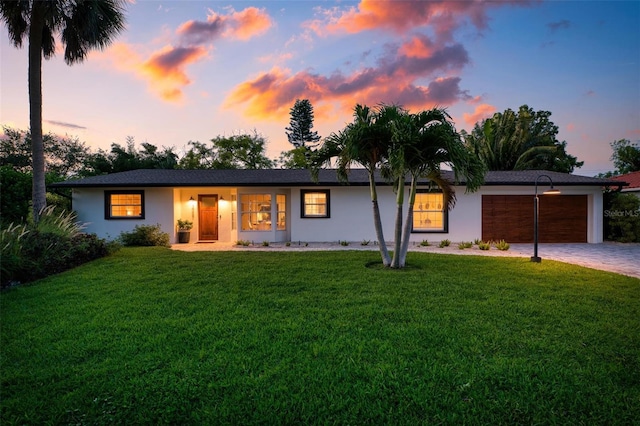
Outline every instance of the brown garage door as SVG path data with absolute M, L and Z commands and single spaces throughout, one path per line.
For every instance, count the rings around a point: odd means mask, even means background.
M 482 195 L 482 237 L 483 241 L 494 240 L 504 240 L 511 243 L 533 243 L 534 197 L 530 195 Z M 541 195 L 539 209 L 539 242 L 553 243 L 566 243 L 587 242 L 587 195 Z

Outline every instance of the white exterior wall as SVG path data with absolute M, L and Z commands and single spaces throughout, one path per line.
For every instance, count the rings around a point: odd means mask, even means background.
M 373 242 L 377 240 L 373 222 L 373 212 L 369 186 L 318 187 L 295 188 L 292 192 L 292 241 L 314 242 L 321 241 L 335 242 L 345 240 L 354 242 L 366 240 Z M 454 241 L 472 241 L 476 238 L 480 238 L 481 222 L 481 197 L 477 194 L 472 194 L 459 197 L 455 209 L 449 212 L 449 223 L 448 232 L 439 231 L 433 232 L 419 232 L 411 234 L 410 241 L 419 242 L 424 240 L 439 241 L 446 239 Z M 330 218 L 301 218 L 300 189 L 316 190 L 330 189 Z M 390 186 L 377 187 L 378 199 L 385 240 L 391 242 L 394 238 L 396 207 L 396 196 Z M 403 222 L 406 217 L 409 191 L 407 186 L 403 214 Z
M 313 218 L 301 218 L 300 205 L 300 190 L 296 188 L 292 190 L 291 240 L 307 242 L 348 240 L 349 241 L 376 240 L 369 190 L 367 187 L 306 187 L 301 189 L 330 189 L 331 205 L 331 217 L 327 219 Z M 410 241 L 419 242 L 426 240 L 437 242 L 448 238 L 451 242 L 471 241 L 482 237 L 482 195 L 531 195 L 533 206 L 534 188 L 519 186 L 485 186 L 475 193 L 465 193 L 465 187 L 456 186 L 456 202 L 454 208 L 449 212 L 447 232 L 417 232 L 411 234 Z M 558 187 L 564 195 L 587 195 L 587 242 L 600 244 L 603 240 L 603 200 L 601 188 L 595 187 Z M 391 242 L 394 238 L 395 214 L 395 195 L 390 187 L 378 187 L 378 197 L 385 239 Z M 406 216 L 408 195 L 407 188 L 403 220 Z M 546 189 L 539 187 L 539 194 Z
M 125 188 L 145 190 L 145 219 L 127 220 L 104 220 L 104 191 L 124 188 L 107 188 L 73 189 L 73 207 L 77 211 L 79 221 L 89 223 L 85 231 L 96 234 L 102 238 L 114 239 L 123 231 L 130 231 L 138 224 L 152 225 L 159 223 L 163 231 L 169 233 L 172 242 L 176 242 L 176 220 L 181 219 L 193 220 L 194 226 L 191 236 L 191 243 L 198 240 L 198 213 L 196 205 L 192 215 L 189 198 L 197 200 L 199 194 L 218 194 L 219 200 L 218 238 L 223 242 L 234 242 L 238 240 L 279 242 L 336 242 L 340 240 L 355 242 L 366 240 L 376 241 L 369 186 L 343 186 L 333 187 L 314 186 L 310 187 L 279 188 L 261 187 L 224 188 L 206 187 L 182 188 Z M 466 194 L 464 187 L 456 187 L 456 203 L 448 218 L 448 232 L 423 232 L 411 234 L 411 241 L 418 242 L 425 240 L 437 242 L 447 238 L 453 242 L 471 241 L 482 236 L 482 195 L 529 195 L 533 198 L 533 187 L 513 186 L 483 186 L 479 192 Z M 251 194 L 272 193 L 272 217 L 277 218 L 275 194 L 287 195 L 287 231 L 241 231 L 240 226 L 240 198 L 242 194 Z M 558 187 L 564 195 L 588 194 L 588 216 L 587 242 L 592 243 L 602 243 L 603 225 L 603 200 L 601 188 L 596 187 Z M 301 218 L 300 189 L 330 190 L 330 218 Z M 394 239 L 395 214 L 395 196 L 391 187 L 382 186 L 377 188 L 385 239 L 390 242 Z M 232 222 L 232 212 L 235 212 L 235 230 Z M 404 211 L 406 219 L 408 187 Z M 539 186 L 539 194 L 546 189 Z M 232 200 L 236 195 L 237 201 Z
M 77 188 L 73 190 L 72 208 L 78 213 L 78 221 L 88 223 L 85 232 L 97 234 L 101 238 L 112 240 L 118 237 L 120 233 L 132 231 L 136 225 L 151 225 L 160 224 L 162 231 L 169 233 L 171 237 L 175 237 L 174 220 L 174 194 L 171 188 L 111 188 Z M 110 190 L 144 190 L 145 219 L 105 219 L 105 203 L 104 192 Z

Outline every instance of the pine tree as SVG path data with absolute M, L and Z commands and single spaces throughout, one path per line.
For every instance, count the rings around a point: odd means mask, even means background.
M 292 144 L 297 148 L 302 147 L 306 147 L 311 148 L 315 147 L 321 138 L 316 131 L 312 131 L 314 118 L 313 111 L 313 107 L 308 99 L 297 99 L 290 111 L 291 117 L 290 126 L 285 128 L 288 140 Z

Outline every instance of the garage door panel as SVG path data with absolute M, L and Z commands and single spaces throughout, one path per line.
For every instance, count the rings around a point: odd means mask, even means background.
M 530 195 L 482 195 L 482 240 L 504 240 L 514 243 L 532 243 L 534 238 L 534 197 Z M 539 209 L 539 242 L 587 242 L 587 195 L 573 195 L 545 196 L 541 195 Z

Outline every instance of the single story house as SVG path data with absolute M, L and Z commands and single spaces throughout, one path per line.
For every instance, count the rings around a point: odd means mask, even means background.
M 348 185 L 339 181 L 335 170 L 321 170 L 317 182 L 313 181 L 308 170 L 157 170 L 136 170 L 56 183 L 51 188 L 71 188 L 73 208 L 78 213 L 78 220 L 88 223 L 87 231 L 109 239 L 117 238 L 122 231 L 131 231 L 135 225 L 159 225 L 175 242 L 177 235 L 176 221 L 180 219 L 194 221 L 191 242 L 234 242 L 239 240 L 279 242 L 293 241 L 320 242 L 376 240 L 367 173 L 361 169 L 351 169 Z M 620 181 L 544 171 L 495 171 L 486 173 L 484 185 L 475 193 L 465 193 L 464 185 L 455 186 L 456 204 L 450 211 L 444 210 L 443 192 L 423 181 L 419 186 L 414 211 L 411 240 L 417 242 L 425 240 L 437 241 L 448 239 L 454 242 L 481 240 L 505 240 L 511 243 L 532 242 L 534 225 L 534 192 L 539 193 L 539 242 L 573 243 L 577 242 L 600 243 L 603 238 L 603 187 L 623 187 Z M 391 186 L 379 178 L 378 194 L 385 238 L 392 241 L 395 216 L 395 196 Z M 541 195 L 550 185 L 549 179 L 540 175 L 548 176 L 561 195 Z M 453 183 L 453 173 L 444 171 L 445 177 Z
M 629 173 L 612 177 L 611 179 L 614 180 L 628 183 L 628 186 L 622 188 L 621 192 L 625 193 L 629 193 L 634 195 L 640 198 L 640 171 L 637 171 Z

